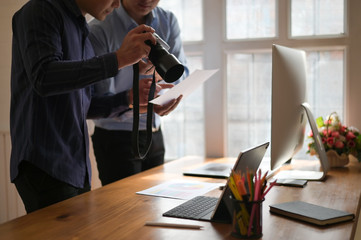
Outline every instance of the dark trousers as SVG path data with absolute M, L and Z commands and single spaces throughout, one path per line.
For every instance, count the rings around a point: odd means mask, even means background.
M 141 160 L 135 158 L 132 149 L 132 131 L 126 131 L 106 130 L 101 128 L 95 127 L 94 133 L 92 136 L 93 147 L 99 173 L 99 177 L 103 186 L 118 180 L 140 172 L 162 164 L 164 163 L 164 156 L 165 152 L 163 138 L 161 130 L 152 133 L 152 144 L 146 157 Z M 140 152 L 144 154 L 146 141 L 146 131 L 139 131 L 139 144 Z
M 17 177 L 14 181 L 15 185 L 24 204 L 26 209 L 27 213 L 29 213 L 53 204 L 78 195 L 91 190 L 88 182 L 86 176 L 86 186 L 83 188 L 77 188 L 56 179 L 52 177 L 45 172 L 28 162 L 24 161 L 19 165 L 19 173 Z

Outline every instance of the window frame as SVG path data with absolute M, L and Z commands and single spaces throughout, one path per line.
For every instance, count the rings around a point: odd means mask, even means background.
M 355 91 L 351 86 L 360 85 L 357 81 L 353 72 L 360 73 L 357 66 L 350 66 L 350 59 L 358 57 L 349 50 L 355 48 L 360 52 L 360 48 L 354 45 L 350 46 L 349 28 L 350 16 L 358 15 L 354 7 L 349 7 L 350 3 L 360 5 L 353 0 L 345 1 L 345 35 L 310 37 L 290 37 L 290 14 L 291 6 L 290 1 L 284 1 L 280 0 L 276 1 L 277 17 L 276 21 L 278 33 L 275 38 L 264 39 L 226 40 L 226 20 L 225 16 L 226 12 L 226 0 L 219 1 L 215 0 L 203 0 L 204 23 L 209 23 L 204 25 L 204 39 L 208 40 L 203 42 L 204 54 L 204 69 L 220 68 L 219 74 L 205 85 L 204 99 L 205 109 L 205 152 L 207 157 L 221 157 L 228 156 L 227 149 L 227 103 L 226 92 L 227 88 L 226 69 L 226 53 L 231 52 L 248 52 L 260 49 L 270 49 L 273 44 L 279 44 L 294 48 L 301 48 L 306 50 L 339 49 L 346 49 L 345 68 L 345 99 L 344 104 L 345 112 L 345 116 L 342 116 L 346 124 L 361 127 L 360 114 L 354 109 L 361 97 L 355 95 Z M 214 19 L 223 19 L 216 24 Z M 220 37 L 216 35 L 217 31 L 222 33 Z M 355 29 L 358 22 L 354 22 Z
M 205 151 L 206 157 L 221 157 L 228 156 L 227 149 L 227 81 L 226 54 L 230 52 L 248 52 L 260 50 L 271 49 L 272 44 L 278 44 L 287 46 L 293 48 L 300 48 L 307 51 L 312 50 L 333 49 L 346 49 L 345 54 L 345 100 L 344 102 L 345 114 L 342 118 L 344 123 L 361 129 L 361 111 L 358 111 L 361 100 L 361 96 L 358 89 L 361 89 L 361 83 L 358 79 L 361 74 L 361 68 L 358 66 L 361 62 L 361 34 L 358 23 L 361 22 L 361 16 L 357 9 L 361 9 L 361 1 L 355 0 L 346 0 L 344 9 L 345 13 L 345 35 L 323 36 L 291 37 L 290 26 L 291 28 L 291 5 L 290 1 L 282 0 L 276 0 L 277 17 L 276 22 L 276 38 L 271 38 L 234 40 L 226 40 L 226 0 L 203 0 L 202 4 L 203 8 L 203 40 L 192 42 L 184 42 L 184 48 L 186 53 L 199 52 L 203 53 L 203 63 L 204 69 L 218 69 L 220 71 L 204 84 L 204 115 Z

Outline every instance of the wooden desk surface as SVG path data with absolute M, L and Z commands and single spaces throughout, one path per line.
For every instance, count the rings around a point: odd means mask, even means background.
M 231 224 L 225 224 L 186 220 L 173 218 L 162 217 L 162 213 L 183 202 L 183 200 L 169 199 L 135 194 L 135 192 L 143 190 L 169 180 L 181 178 L 191 179 L 200 181 L 225 182 L 225 180 L 217 179 L 184 177 L 181 173 L 182 169 L 194 167 L 204 162 L 203 158 L 187 157 L 130 177 L 87 193 L 48 207 L 0 225 L 0 239 L 112 239 L 174 239 L 235 239 L 230 236 Z M 361 188 L 361 164 L 353 160 L 347 168 L 331 169 L 325 182 L 309 182 L 305 188 L 298 188 L 275 186 L 267 196 L 263 206 L 263 239 L 315 239 L 319 240 L 326 239 L 352 239 L 357 221 L 343 223 L 327 227 L 318 227 L 305 223 L 270 214 L 269 209 L 269 204 L 295 200 L 300 200 L 350 212 L 356 214 L 358 219 Z M 158 221 L 197 224 L 205 226 L 202 230 L 179 229 L 144 226 L 146 221 Z M 232 159 L 219 159 L 218 161 L 229 161 Z

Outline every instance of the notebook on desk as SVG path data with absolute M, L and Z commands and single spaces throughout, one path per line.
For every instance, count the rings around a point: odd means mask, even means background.
M 270 205 L 270 212 L 273 213 L 291 218 L 298 220 L 303 221 L 322 226 L 327 225 L 333 224 L 345 221 L 353 220 L 356 216 L 352 213 L 347 212 L 331 208 L 329 208 L 301 201 L 289 201 L 291 202 L 286 202 Z
M 217 222 L 230 222 L 232 219 L 232 214 L 233 210 L 232 203 L 230 199 L 231 194 L 231 190 L 229 188 L 227 183 L 219 198 L 207 196 L 198 196 L 185 202 L 170 210 L 164 213 L 163 216 L 170 217 L 174 217 L 197 220 L 201 220 Z M 246 172 L 247 169 L 256 171 L 258 168 L 263 158 L 266 151 L 269 146 L 269 142 L 267 142 L 258 146 L 240 153 L 233 167 L 234 171 L 239 172 L 237 171 Z

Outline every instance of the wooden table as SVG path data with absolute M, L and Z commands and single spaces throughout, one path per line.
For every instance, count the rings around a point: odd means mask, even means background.
M 198 239 L 234 239 L 231 235 L 231 224 L 223 224 L 163 217 L 161 214 L 184 201 L 136 194 L 135 192 L 140 191 L 172 179 L 187 179 L 212 182 L 226 182 L 221 179 L 183 177 L 181 173 L 183 169 L 191 168 L 201 164 L 206 160 L 196 157 L 188 157 L 170 162 L 164 165 L 119 181 L 87 193 L 48 207 L 0 225 L 0 239 L 87 239 L 132 239 L 136 240 L 143 239 Z M 352 239 L 358 221 L 347 222 L 327 227 L 320 227 L 270 214 L 269 209 L 270 204 L 294 200 L 300 200 L 354 213 L 358 219 L 360 203 L 361 183 L 361 164 L 354 160 L 345 168 L 331 169 L 325 182 L 309 182 L 305 188 L 299 188 L 275 186 L 267 196 L 263 206 L 263 239 L 295 239 L 306 240 L 315 239 L 319 240 L 326 239 Z M 144 226 L 146 221 L 155 221 L 172 222 L 204 225 L 202 230 L 181 229 Z M 216 161 L 234 161 L 234 159 L 216 159 Z M 217 189 L 216 195 L 221 192 Z

